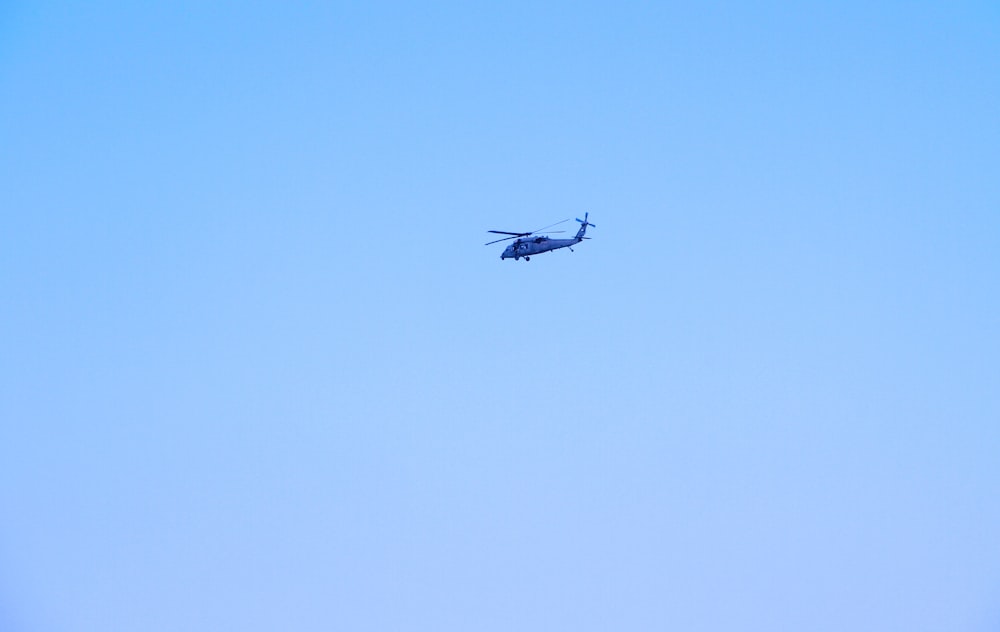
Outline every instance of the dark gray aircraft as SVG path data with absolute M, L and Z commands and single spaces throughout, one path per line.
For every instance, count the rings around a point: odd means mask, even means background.
M 516 240 L 511 244 L 502 252 L 501 259 L 513 258 L 517 260 L 523 257 L 526 261 L 530 261 L 530 256 L 568 247 L 572 252 L 572 246 L 590 237 L 584 237 L 588 226 L 597 227 L 588 221 L 589 211 L 583 220 L 576 219 L 581 225 L 575 237 L 570 239 L 554 239 L 537 233 L 570 220 L 564 220 L 535 231 L 520 233 L 492 230 L 486 232 L 511 235 L 485 244 L 489 245 L 511 239 Z M 560 233 L 565 231 L 550 231 L 550 233 Z

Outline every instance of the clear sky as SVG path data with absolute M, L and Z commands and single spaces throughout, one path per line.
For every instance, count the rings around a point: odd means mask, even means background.
M 385 630 L 987 631 L 1000 629 L 1000 9 L 996 2 L 523 2 L 467 3 L 14 2 L 0 3 L 0 630 L 15 632 Z M 528 230 L 590 211 L 592 241 L 529 261 L 502 261 L 486 230 Z

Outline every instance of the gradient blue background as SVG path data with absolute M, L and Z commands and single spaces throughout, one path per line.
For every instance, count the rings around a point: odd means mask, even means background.
M 1000 9 L 995 2 L 418 3 L 6 2 L 0 12 L 0 627 L 18 632 L 141 630 L 1000 630 Z M 501 261 L 487 229 L 527 230 L 589 211 L 596 226 L 586 244 L 522 262 Z

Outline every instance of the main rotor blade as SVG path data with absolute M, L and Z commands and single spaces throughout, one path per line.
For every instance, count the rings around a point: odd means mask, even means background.
M 542 228 L 537 229 L 527 234 L 532 234 L 537 233 L 546 229 L 563 223 L 569 221 L 570 217 L 566 219 L 549 225 Z
M 514 234 L 513 236 L 500 239 L 494 241 L 488 242 L 483 245 L 489 245 L 503 241 L 514 239 L 526 235 L 524 234 Z M 493 232 L 495 231 L 491 231 L 489 232 Z
M 490 230 L 486 232 L 497 234 L 511 235 L 512 236 L 489 242 L 483 245 L 489 245 L 511 239 L 533 235 L 552 227 L 563 223 L 570 220 L 569 218 L 530 232 L 524 232 L 520 233 L 505 231 Z M 548 231 L 552 234 L 567 232 L 565 231 Z

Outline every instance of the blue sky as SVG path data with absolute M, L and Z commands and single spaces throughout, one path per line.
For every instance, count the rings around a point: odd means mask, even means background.
M 995 630 L 1000 623 L 1000 291 L 1000 12 L 994 3 L 446 3 L 77 3 L 12 2 L 0 9 L 0 628 L 20 632 L 142 630 L 625 630 Z M 502 261 L 485 231 L 531 229 L 590 211 L 593 241 L 524 262 Z

